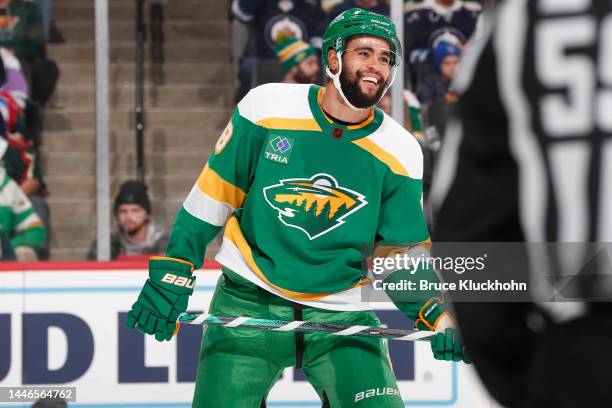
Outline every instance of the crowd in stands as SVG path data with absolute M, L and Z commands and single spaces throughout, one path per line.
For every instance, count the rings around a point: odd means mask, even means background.
M 46 44 L 53 40 L 51 16 L 53 0 L 0 0 L 0 260 L 36 261 L 49 259 L 50 213 L 45 198 L 48 194 L 40 166 L 40 148 L 42 144 L 42 109 L 49 104 L 59 76 L 58 64 L 46 57 Z M 135 181 L 129 181 L 122 184 L 115 200 L 114 211 L 116 225 L 111 234 L 111 258 L 115 259 L 145 254 L 164 254 L 169 238 L 163 227 L 153 221 L 151 214 L 151 204 L 145 184 Z M 307 57 L 305 72 L 288 69 L 288 78 L 309 71 L 309 78 L 318 75 L 318 65 Z M 86 255 L 88 259 L 97 259 L 97 244 L 94 240 Z M 291 56 L 290 61 L 302 59 Z
M 450 0 L 404 0 L 404 49 L 405 85 L 404 98 L 405 114 L 404 126 L 413 133 L 422 144 L 425 158 L 424 188 L 426 196 L 429 189 L 433 163 L 444 132 L 449 111 L 457 100 L 453 87 L 453 80 L 458 70 L 462 53 L 467 41 L 478 32 L 482 7 L 482 1 Z M 314 64 L 314 55 L 321 56 L 320 44 L 323 31 L 328 24 L 340 14 L 350 8 L 357 7 L 389 16 L 390 5 L 388 0 L 231 0 L 231 14 L 234 19 L 234 33 L 236 38 L 239 29 L 249 34 L 241 36 L 240 44 L 233 43 L 236 50 L 242 53 L 234 59 L 238 64 L 236 101 L 240 100 L 252 87 L 269 82 L 306 83 L 323 83 L 323 78 Z M 390 95 L 386 95 L 378 105 L 387 115 L 391 113 Z
M 40 164 L 40 153 L 42 122 L 41 111 L 50 99 L 59 76 L 59 70 L 56 63 L 46 57 L 46 43 L 49 37 L 51 0 L 40 0 L 36 2 L 24 0 L 0 0 L 0 196 L 0 235 L 2 247 L 1 259 L 34 260 L 49 258 L 50 215 L 45 199 L 48 193 L 43 179 Z
M 16 258 L 22 260 L 49 259 L 49 211 L 44 199 L 48 193 L 40 169 L 41 120 L 40 110 L 49 102 L 59 76 L 58 66 L 46 57 L 45 46 L 49 38 L 52 0 L 0 0 L 0 159 L 0 231 L 2 259 Z M 390 15 L 389 0 L 232 0 L 230 13 L 234 21 L 232 49 L 235 54 L 237 87 L 235 96 L 238 101 L 252 88 L 265 82 L 308 83 L 324 83 L 320 64 L 322 36 L 326 26 L 343 11 L 357 6 L 381 14 Z M 416 136 L 422 144 L 426 160 L 424 186 L 428 189 L 432 163 L 444 129 L 448 112 L 457 99 L 453 86 L 453 79 L 458 69 L 465 44 L 478 31 L 482 2 L 461 0 L 406 0 L 404 4 L 404 20 L 405 114 L 404 126 Z M 111 236 L 112 259 L 126 255 L 163 253 L 168 240 L 166 232 L 152 220 L 150 202 L 145 185 L 132 181 L 123 184 L 115 200 L 114 213 L 117 226 Z M 380 102 L 380 108 L 390 115 L 390 96 L 386 95 Z M 96 259 L 96 241 L 86 256 L 90 259 Z

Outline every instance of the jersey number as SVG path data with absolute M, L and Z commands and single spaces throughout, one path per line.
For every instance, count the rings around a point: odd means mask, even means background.
M 572 136 L 587 136 L 596 127 L 605 132 L 612 132 L 612 16 L 605 17 L 598 28 L 596 20 L 590 16 L 583 15 L 553 18 L 542 21 L 535 28 L 535 44 L 536 74 L 543 85 L 551 89 L 565 90 L 565 92 L 552 92 L 541 96 L 540 103 L 542 125 L 546 133 L 557 137 Z M 589 55 L 570 52 L 571 49 L 591 47 L 599 37 L 598 62 L 597 68 Z M 552 5 L 543 7 L 548 11 L 556 11 Z M 557 3 L 562 7 L 564 2 Z M 542 3 L 551 3 L 549 0 Z

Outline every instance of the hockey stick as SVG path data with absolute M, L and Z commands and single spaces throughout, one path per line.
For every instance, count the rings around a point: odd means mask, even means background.
M 301 321 L 292 321 L 265 319 L 246 317 L 238 317 L 219 315 L 188 313 L 183 313 L 177 318 L 177 323 L 188 324 L 198 324 L 231 327 L 229 328 L 241 327 L 279 331 L 322 332 L 340 336 L 355 336 L 381 338 L 397 340 L 412 341 L 425 339 L 436 334 L 436 332 L 416 330 L 395 329 L 372 326 L 354 326 L 334 324 L 329 324 Z

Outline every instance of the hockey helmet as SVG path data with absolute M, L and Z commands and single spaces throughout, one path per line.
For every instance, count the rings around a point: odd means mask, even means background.
M 401 43 L 398 38 L 396 32 L 396 27 L 390 19 L 382 15 L 358 8 L 352 8 L 342 13 L 333 20 L 327 28 L 324 34 L 322 48 L 323 67 L 328 77 L 332 79 L 335 87 L 338 91 L 344 101 L 353 109 L 369 109 L 367 108 L 356 108 L 345 96 L 340 83 L 340 75 L 342 71 L 342 54 L 346 49 L 347 38 L 358 36 L 372 36 L 384 39 L 389 43 L 391 55 L 391 66 L 390 79 L 381 98 L 392 84 L 397 70 L 402 60 L 402 52 Z M 331 48 L 338 53 L 339 67 L 338 72 L 334 74 L 329 68 L 328 52 Z

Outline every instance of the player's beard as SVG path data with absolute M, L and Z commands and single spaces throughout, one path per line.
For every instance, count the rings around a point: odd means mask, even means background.
M 380 85 L 376 93 L 372 96 L 367 96 L 361 91 L 359 83 L 362 77 L 357 71 L 355 74 L 355 78 L 352 80 L 344 69 L 340 74 L 340 82 L 344 95 L 353 106 L 357 108 L 366 109 L 375 105 L 382 97 L 386 88 L 386 82 L 381 84 Z

